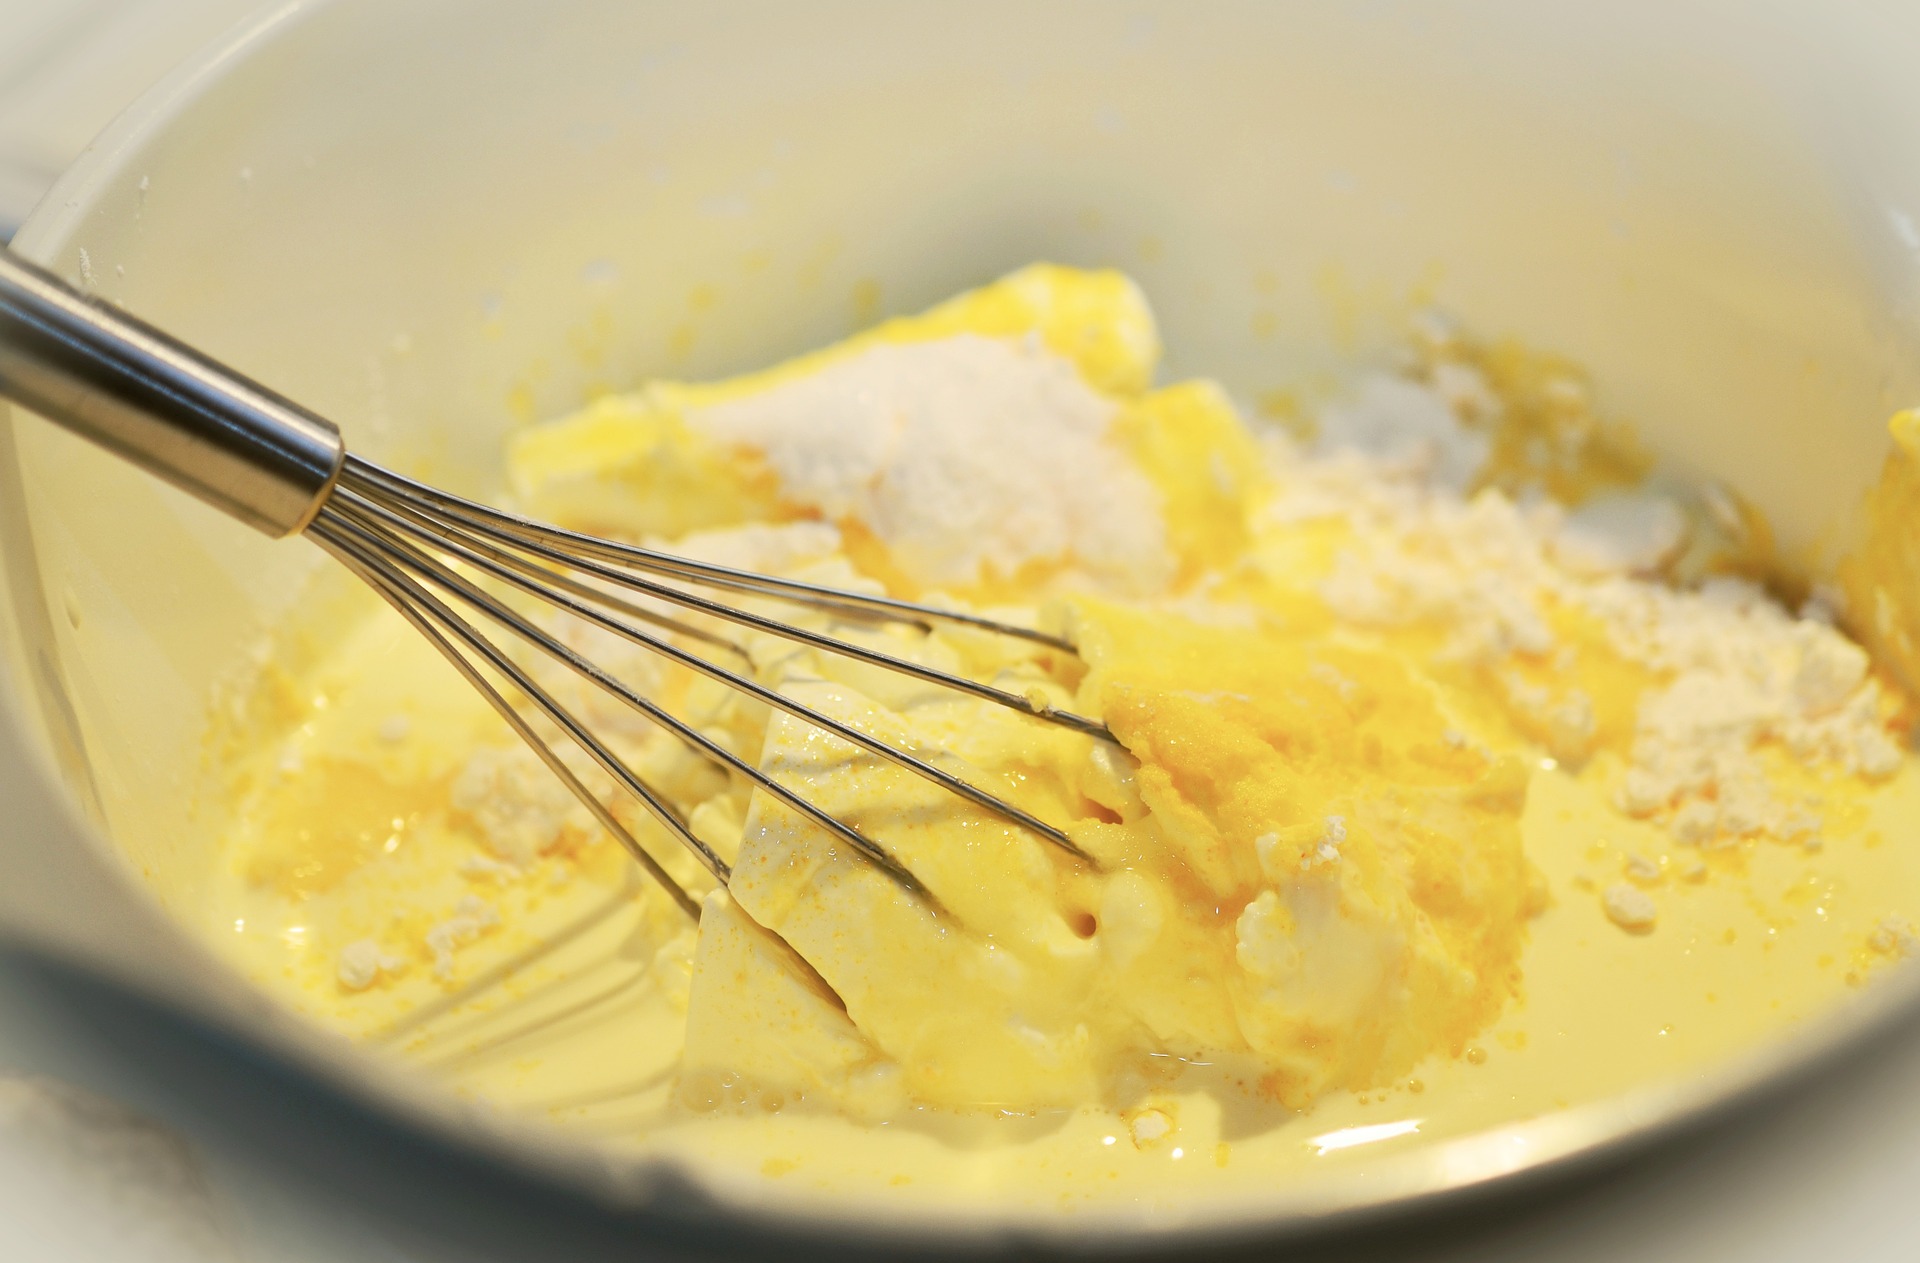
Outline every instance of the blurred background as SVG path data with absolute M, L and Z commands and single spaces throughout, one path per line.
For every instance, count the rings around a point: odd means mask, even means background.
M 622 1223 L 443 1157 L 232 1047 L 60 967 L 0 948 L 0 1260 L 469 1260 L 686 1257 L 689 1244 L 636 1239 Z M 1602 1177 L 1528 1191 L 1445 1221 L 1394 1225 L 1307 1256 L 1367 1260 L 1633 1260 L 1637 1263 L 1920 1259 L 1920 1033 L 1908 1031 L 1865 1051 L 1820 1083 L 1708 1133 L 1662 1148 Z M 0 240 L 10 236 L 62 171 L 124 106 L 183 59 L 258 7 L 254 0 L 0 0 Z M 0 803 L 13 765 L 12 751 L 0 750 Z M 0 828 L 32 828 L 31 822 L 0 815 Z
M 0 238 L 9 237 L 58 174 L 124 106 L 183 58 L 261 5 L 252 0 L 0 0 Z

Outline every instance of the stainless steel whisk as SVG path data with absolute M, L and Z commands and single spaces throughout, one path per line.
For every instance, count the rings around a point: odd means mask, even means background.
M 638 645 L 901 766 L 1091 863 L 1064 832 L 1008 801 L 669 639 L 667 633 L 744 660 L 745 650 L 726 638 L 607 591 L 613 588 L 956 690 L 1086 734 L 1111 739 L 1103 725 L 1025 696 L 763 615 L 678 586 L 794 603 L 863 621 L 965 625 L 1075 653 L 1062 637 L 961 612 L 714 565 L 546 525 L 432 488 L 348 453 L 335 425 L 6 250 L 0 248 L 0 393 L 275 538 L 304 532 L 380 594 L 448 659 L 606 829 L 691 916 L 699 906 L 584 783 L 509 695 L 509 688 L 556 727 L 726 884 L 729 867 L 679 813 L 469 617 L 472 613 L 554 659 L 843 841 L 912 890 L 920 884 L 884 847 L 714 741 L 565 644 L 482 583 L 478 576 Z

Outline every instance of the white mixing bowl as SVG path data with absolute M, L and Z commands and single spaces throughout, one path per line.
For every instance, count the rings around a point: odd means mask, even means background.
M 1885 415 L 1920 389 L 1920 114 L 1908 82 L 1920 17 L 1910 6 L 1714 2 L 1124 3 L 635 3 L 631 0 L 318 0 L 285 4 L 151 93 L 84 157 L 17 238 L 17 247 L 339 420 L 356 449 L 485 493 L 509 427 L 651 373 L 698 377 L 757 365 L 1037 259 L 1122 266 L 1141 280 L 1162 318 L 1173 371 L 1218 376 L 1245 399 L 1365 357 L 1414 303 L 1433 299 L 1480 331 L 1516 333 L 1592 368 L 1604 407 L 1677 460 L 1714 472 L 1768 513 L 1791 559 L 1815 567 L 1837 550 L 1882 454 Z M 1697 1081 L 1414 1154 L 1353 1178 L 1144 1224 L 1120 1208 L 1093 1219 L 889 1218 L 888 1209 L 705 1178 L 706 1201 L 655 1166 L 620 1163 L 540 1127 L 469 1114 L 429 1085 L 296 1020 L 244 984 L 166 916 L 209 867 L 218 810 L 197 799 L 199 741 L 214 688 L 323 562 L 301 543 L 269 543 L 34 419 L 0 428 L 0 595 L 11 706 L 0 746 L 9 828 L 0 839 L 0 920 L 11 937 L 77 958 L 182 1006 L 446 1140 L 599 1197 L 667 1215 L 757 1214 L 771 1224 L 959 1239 L 1011 1229 L 1081 1243 L 1188 1233 L 1278 1233 L 1594 1153 L 1773 1081 L 1906 1005 L 1907 991 L 1885 987 L 1823 1031 Z

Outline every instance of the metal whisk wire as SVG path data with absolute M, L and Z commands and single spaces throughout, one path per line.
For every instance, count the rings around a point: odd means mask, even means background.
M 668 619 L 534 561 L 525 553 L 705 614 L 990 700 L 1077 732 L 1104 734 L 1104 728 L 1075 714 L 1033 706 L 1015 694 L 676 589 L 602 563 L 576 558 L 545 543 L 563 532 L 426 487 L 351 456 L 309 530 L 395 604 L 403 601 L 503 674 L 507 657 L 427 587 L 486 617 L 663 727 L 718 765 L 740 776 L 835 835 L 913 889 L 919 884 L 884 848 L 612 676 L 477 583 L 429 553 L 437 551 L 492 580 L 798 718 L 914 773 L 1034 833 L 1082 860 L 1089 859 L 1064 832 L 1027 811 L 931 763 L 641 627 L 642 620 L 745 654 L 738 646 L 696 627 Z M 729 875 L 726 865 L 668 806 L 547 691 L 516 666 L 509 676 L 514 687 L 629 791 L 723 883 Z M 879 597 L 879 608 L 857 604 L 861 594 L 772 580 L 763 593 L 863 617 L 926 623 L 947 616 L 947 611 Z M 648 550 L 567 534 L 612 557 L 636 555 L 650 568 L 672 567 L 688 582 L 703 582 L 709 567 Z M 1035 640 L 1043 634 L 962 614 L 968 624 Z M 728 569 L 721 579 L 735 591 L 762 577 Z M 473 666 L 445 635 L 434 645 Z M 558 758 L 541 741 L 538 750 L 551 767 Z M 586 789 L 576 778 L 563 778 L 578 795 Z M 537 740 L 522 723 L 514 726 L 523 739 Z
M 353 541 L 335 538 L 330 524 L 316 524 L 312 531 L 322 546 L 371 587 L 438 650 L 484 698 L 606 830 L 690 916 L 699 917 L 698 904 L 621 823 L 603 801 L 584 784 L 502 691 L 440 630 L 441 624 L 471 634 L 472 628 L 384 558 Z M 719 877 L 727 870 L 725 864 L 685 828 L 685 821 L 669 803 L 636 777 L 625 787 L 688 846 L 697 850 Z M 476 634 L 461 638 L 469 648 L 538 704 L 551 700 L 510 658 Z M 624 766 L 582 729 L 581 747 L 606 769 Z M 540 708 L 564 728 L 576 726 L 560 707 Z
M 746 648 L 722 634 L 618 595 L 622 592 L 968 695 L 1082 734 L 1112 740 L 1104 725 L 1030 697 L 728 603 L 690 588 L 800 605 L 844 620 L 971 628 L 1074 653 L 1072 642 L 1045 632 L 954 610 L 725 567 L 558 528 L 452 495 L 350 455 L 332 423 L 0 248 L 0 392 L 270 535 L 306 533 L 387 601 L 459 671 L 596 819 L 691 916 L 699 906 L 545 738 L 514 696 L 555 728 L 637 802 L 723 885 L 730 868 L 678 810 L 469 617 L 476 614 L 640 714 L 699 754 L 827 831 L 908 888 L 932 900 L 918 880 L 881 845 L 600 667 L 499 594 L 509 592 L 600 629 L 864 750 L 1036 835 L 1083 863 L 1094 862 L 1061 829 L 910 750 L 900 748 L 757 681 Z M 724 666 L 670 636 L 739 658 L 747 671 Z

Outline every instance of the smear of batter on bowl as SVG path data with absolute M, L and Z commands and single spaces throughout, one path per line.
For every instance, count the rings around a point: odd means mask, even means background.
M 1593 410 L 1587 383 L 1565 364 L 1427 324 L 1403 370 L 1360 376 L 1305 427 L 1256 423 L 1207 380 L 1153 386 L 1159 339 L 1141 291 L 1119 274 L 1037 266 L 798 360 L 720 383 L 653 382 L 517 436 L 506 455 L 513 498 L 538 517 L 730 565 L 967 608 L 1066 632 L 1079 656 L 958 627 L 878 629 L 810 613 L 799 621 L 1105 719 L 1120 747 L 758 633 L 741 640 L 761 682 L 957 769 L 1067 828 L 1097 870 L 816 729 L 585 626 L 558 625 L 570 642 L 737 753 L 887 844 L 953 914 L 945 920 L 791 812 L 557 667 L 547 679 L 736 869 L 723 892 L 624 799 L 614 809 L 705 904 L 697 927 L 655 890 L 485 706 L 395 616 L 367 610 L 311 670 L 265 672 L 232 778 L 231 872 L 204 916 L 242 965 L 317 1019 L 409 1056 L 466 1092 L 609 1141 L 801 1184 L 948 1200 L 1179 1202 L 1551 1111 L 1707 1063 L 1818 1014 L 1915 943 L 1920 861 L 1889 824 L 1916 811 L 1904 696 L 1818 604 L 1795 614 L 1755 581 L 1752 519 L 1669 478 Z

